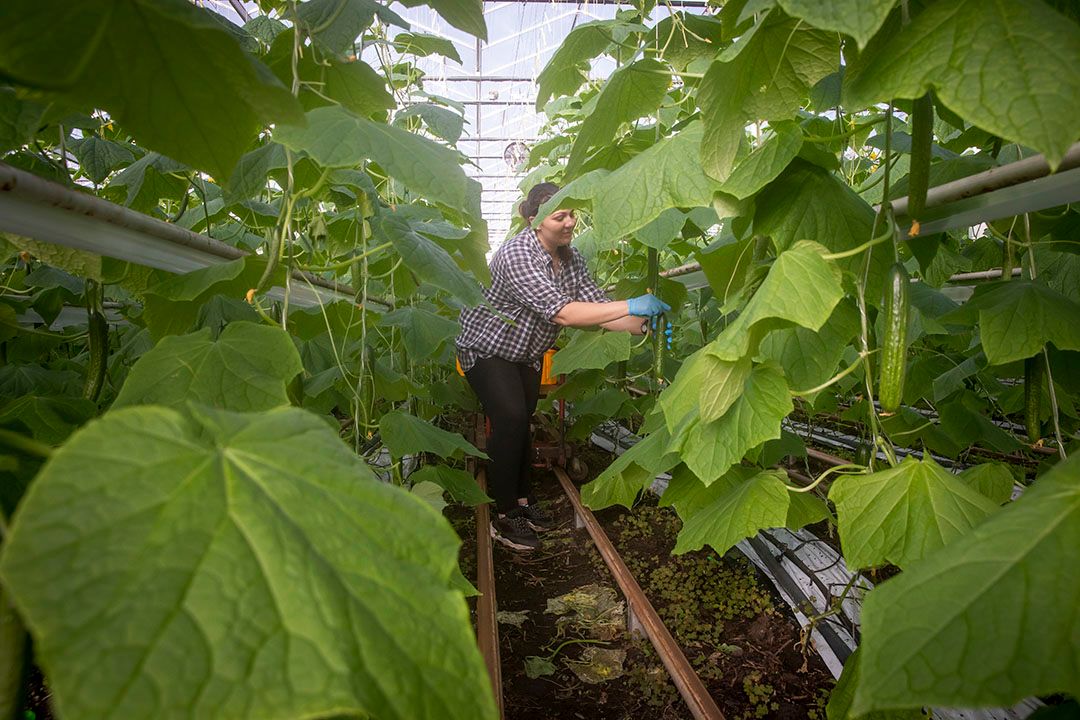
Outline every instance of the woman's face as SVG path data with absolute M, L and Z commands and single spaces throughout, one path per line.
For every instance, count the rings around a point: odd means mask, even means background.
M 576 223 L 576 217 L 573 210 L 565 209 L 560 209 L 544 218 L 537 229 L 539 235 L 557 247 L 569 245 L 571 241 Z

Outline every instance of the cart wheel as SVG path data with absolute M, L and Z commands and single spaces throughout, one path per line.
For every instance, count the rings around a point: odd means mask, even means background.
M 568 472 L 569 476 L 575 481 L 578 482 L 585 480 L 588 475 L 588 465 L 576 456 L 571 458 L 569 462 Z

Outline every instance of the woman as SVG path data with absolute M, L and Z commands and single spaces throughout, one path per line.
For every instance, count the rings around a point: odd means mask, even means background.
M 512 548 L 531 551 L 540 545 L 535 531 L 551 528 L 552 519 L 529 501 L 531 443 L 528 424 L 538 402 L 542 356 L 554 343 L 562 327 L 597 327 L 644 335 L 650 318 L 671 309 L 651 294 L 612 303 L 589 275 L 583 256 L 570 246 L 576 218 L 572 210 L 558 209 L 533 228 L 540 206 L 560 190 L 550 182 L 533 186 L 519 210 L 528 227 L 498 248 L 490 262 L 492 286 L 484 292 L 491 307 L 483 306 L 464 310 L 461 315 L 462 330 L 456 341 L 459 362 L 491 422 L 491 435 L 487 445 L 489 490 L 496 503 L 496 514 L 491 524 L 492 537 Z

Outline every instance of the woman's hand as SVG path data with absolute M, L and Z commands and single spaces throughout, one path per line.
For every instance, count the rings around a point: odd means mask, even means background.
M 627 307 L 630 315 L 640 317 L 652 317 L 670 311 L 671 307 L 650 293 L 627 300 Z

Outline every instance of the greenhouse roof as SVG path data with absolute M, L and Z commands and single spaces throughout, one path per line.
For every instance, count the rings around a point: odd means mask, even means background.
M 522 192 L 518 186 L 526 174 L 520 167 L 545 125 L 546 116 L 535 109 L 537 85 L 534 81 L 568 33 L 579 24 L 614 17 L 619 10 L 631 8 L 630 2 L 543 0 L 519 0 L 515 2 L 484 1 L 484 13 L 488 31 L 487 43 L 450 25 L 430 7 L 407 8 L 396 2 L 391 8 L 409 23 L 411 31 L 434 35 L 451 40 L 461 59 L 461 64 L 437 55 L 419 59 L 417 65 L 424 73 L 424 91 L 460 103 L 464 108 L 465 127 L 457 148 L 471 160 L 465 171 L 482 184 L 482 212 L 489 225 L 489 239 L 492 249 L 498 247 L 510 229 L 513 212 Z M 215 9 L 236 22 L 243 22 L 239 9 L 252 16 L 258 13 L 256 2 L 214 0 Z M 703 0 L 673 0 L 654 9 L 653 20 L 659 20 L 674 11 L 704 8 Z M 615 69 L 610 57 L 596 61 L 589 76 L 603 80 Z M 364 49 L 363 58 L 377 68 L 380 62 L 374 46 Z M 391 37 L 404 30 L 392 26 L 388 31 Z

